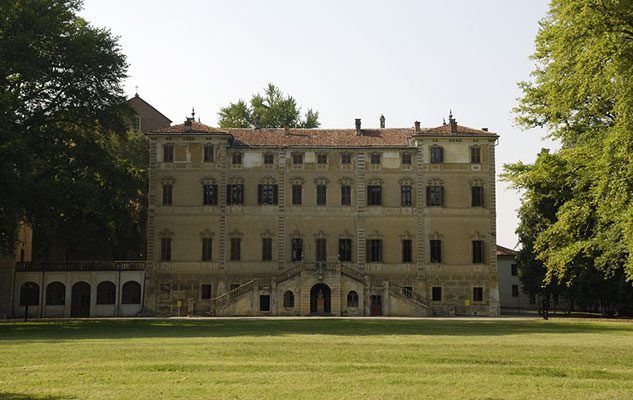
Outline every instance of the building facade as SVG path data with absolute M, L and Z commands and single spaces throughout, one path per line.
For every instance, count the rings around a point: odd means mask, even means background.
M 219 129 L 200 124 L 190 118 L 183 124 L 149 132 L 150 164 L 147 277 L 144 289 L 144 307 L 148 314 L 249 315 L 334 315 L 352 316 L 499 315 L 495 238 L 495 146 L 498 136 L 488 131 L 461 127 L 450 115 L 448 123 L 435 128 L 423 128 L 416 122 L 414 128 L 386 129 L 381 117 L 381 129 L 362 129 L 358 119 L 355 129 Z

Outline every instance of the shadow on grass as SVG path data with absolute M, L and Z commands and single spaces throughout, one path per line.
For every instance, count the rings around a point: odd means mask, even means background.
M 24 394 L 20 393 L 10 393 L 0 392 L 0 400 L 49 400 L 68 399 L 73 397 L 62 396 L 64 397 L 57 396 L 43 395 Z
M 81 339 L 150 338 L 183 337 L 279 336 L 293 334 L 339 335 L 350 336 L 381 335 L 436 335 L 459 336 L 495 336 L 525 334 L 550 334 L 601 333 L 616 332 L 633 334 L 633 323 L 612 323 L 528 320 L 524 321 L 510 321 L 416 320 L 412 321 L 394 320 L 317 320 L 296 320 L 89 320 L 51 321 L 0 323 L 0 341 L 47 340 L 55 341 Z

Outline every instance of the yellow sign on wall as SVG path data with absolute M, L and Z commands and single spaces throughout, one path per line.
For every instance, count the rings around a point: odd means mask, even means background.
M 465 300 L 465 306 L 470 306 L 470 300 L 466 299 L 468 300 Z
M 179 309 L 182 305 L 182 301 L 181 300 L 177 300 L 176 304 Z

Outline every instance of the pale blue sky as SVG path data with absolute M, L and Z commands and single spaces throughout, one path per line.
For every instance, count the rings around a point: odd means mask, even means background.
M 542 140 L 544 132 L 536 131 L 524 132 L 514 125 L 511 110 L 520 94 L 515 83 L 529 78 L 534 63 L 527 58 L 533 51 L 538 22 L 547 13 L 547 0 L 409 1 L 192 1 L 86 0 L 81 14 L 95 26 L 108 28 L 117 36 L 130 65 L 125 87 L 131 97 L 139 85 L 139 94 L 176 123 L 182 122 L 194 106 L 203 123 L 216 126 L 219 108 L 239 98 L 247 99 L 271 81 L 295 97 L 301 106 L 318 109 L 323 128 L 353 128 L 355 118 L 362 118 L 364 127 L 377 127 L 379 115 L 385 114 L 387 127 L 410 127 L 416 119 L 427 127 L 440 125 L 451 109 L 460 124 L 476 128 L 487 127 L 501 136 L 497 152 L 497 174 L 503 164 L 520 160 L 531 162 L 542 147 L 555 147 L 551 142 Z M 518 242 L 515 233 L 520 195 L 497 182 L 497 242 L 512 249 Z

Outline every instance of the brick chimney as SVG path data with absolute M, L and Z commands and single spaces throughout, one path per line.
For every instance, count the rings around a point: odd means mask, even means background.
M 380 119 L 380 128 L 383 129 L 385 128 L 385 119 L 384 115 L 381 115 L 379 121 Z
M 450 129 L 451 133 L 457 133 L 457 122 L 453 117 L 452 110 L 450 110 L 449 115 L 449 119 Z
M 415 121 L 414 124 L 415 129 L 414 127 L 414 129 L 416 133 L 419 133 L 421 130 L 420 126 L 420 122 L 419 121 Z
M 356 117 L 355 122 L 356 135 L 361 135 L 361 119 Z

